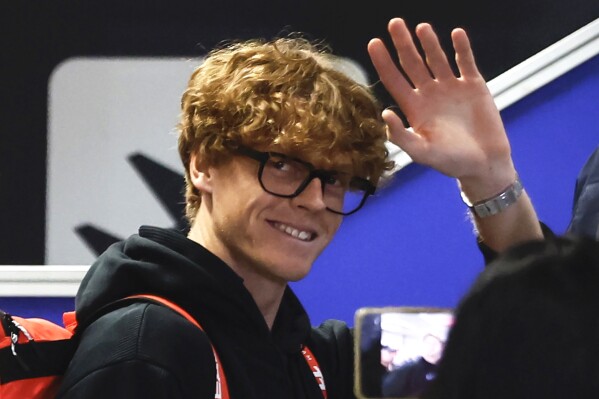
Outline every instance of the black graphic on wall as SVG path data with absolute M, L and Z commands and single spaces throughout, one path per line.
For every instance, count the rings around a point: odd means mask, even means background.
M 143 154 L 135 153 L 128 156 L 128 160 L 131 164 L 142 180 L 148 187 L 156 199 L 169 215 L 174 224 L 173 228 L 184 231 L 188 230 L 188 223 L 184 216 L 185 205 L 184 196 L 184 179 L 182 174 L 176 172 Z M 123 239 L 124 238 L 109 232 L 108 228 L 92 225 L 94 224 L 83 223 L 75 228 L 75 232 L 90 250 L 97 256 L 106 250 L 110 245 Z

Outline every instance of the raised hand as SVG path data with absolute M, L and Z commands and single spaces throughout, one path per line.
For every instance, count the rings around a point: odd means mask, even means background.
M 381 39 L 372 39 L 368 46 L 368 52 L 382 82 L 408 119 L 411 128 L 407 130 L 398 116 L 390 110 L 385 110 L 383 116 L 388 126 L 389 139 L 407 152 L 414 161 L 430 166 L 447 175 L 458 178 L 463 187 L 474 200 L 481 199 L 494 195 L 513 182 L 516 173 L 511 158 L 510 147 L 501 118 L 484 79 L 478 71 L 466 32 L 458 27 L 451 34 L 459 76 L 455 75 L 431 25 L 423 23 L 416 26 L 415 33 L 424 51 L 425 59 L 420 56 L 409 30 L 402 19 L 396 18 L 389 22 L 388 29 L 405 76 L 397 67 Z

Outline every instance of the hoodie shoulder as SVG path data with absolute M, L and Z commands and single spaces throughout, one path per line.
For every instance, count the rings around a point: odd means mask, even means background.
M 180 398 L 213 396 L 215 377 L 216 379 L 214 356 L 207 336 L 199 329 L 173 310 L 157 304 L 141 302 L 130 304 L 105 314 L 89 325 L 81 335 L 78 348 L 64 377 L 59 397 L 68 398 L 133 397 Z

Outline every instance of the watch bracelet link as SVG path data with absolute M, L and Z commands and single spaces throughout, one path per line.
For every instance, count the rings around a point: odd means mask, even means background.
M 524 191 L 522 183 L 518 175 L 517 174 L 514 182 L 499 194 L 491 198 L 477 202 L 473 204 L 467 197 L 463 191 L 460 191 L 461 195 L 463 201 L 476 216 L 483 218 L 495 215 L 501 212 L 516 202 Z

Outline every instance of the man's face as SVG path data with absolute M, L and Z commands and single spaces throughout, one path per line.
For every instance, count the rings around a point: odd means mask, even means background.
M 243 277 L 249 273 L 258 274 L 271 280 L 284 283 L 301 279 L 306 276 L 316 258 L 330 242 L 341 223 L 343 217 L 327 210 L 323 201 L 321 183 L 319 179 L 313 179 L 303 192 L 293 198 L 281 198 L 263 191 L 258 178 L 259 162 L 245 156 L 234 156 L 230 162 L 208 168 L 210 183 L 210 193 L 204 197 L 202 205 L 207 207 L 211 231 L 203 237 L 204 245 L 227 263 Z
M 392 348 L 387 347 L 383 347 L 381 350 L 381 364 L 387 368 L 389 368 L 392 364 L 395 357 L 397 353 L 397 350 Z

